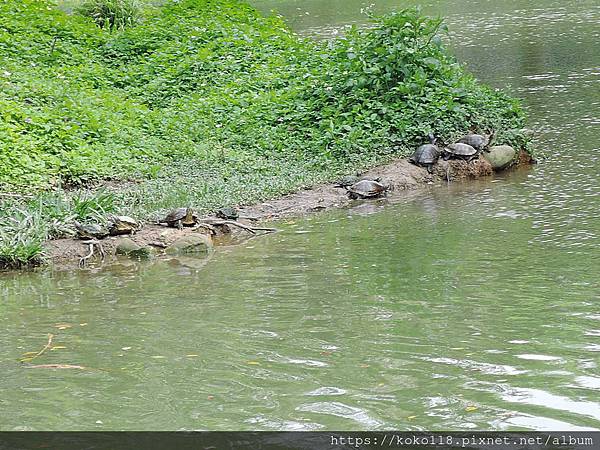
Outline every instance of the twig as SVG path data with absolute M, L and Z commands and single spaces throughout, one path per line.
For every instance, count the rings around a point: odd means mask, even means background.
M 211 235 L 216 235 L 217 233 L 216 229 L 210 224 L 206 223 L 199 223 L 192 228 L 192 231 L 195 231 L 200 228 L 204 228 L 208 230 L 209 231 Z
M 52 334 L 48 334 L 48 341 L 47 343 L 38 353 L 31 357 L 27 358 L 23 358 L 22 357 L 21 362 L 30 361 L 40 356 L 47 350 L 52 347 L 52 342 L 54 335 Z
M 248 220 L 253 221 L 258 221 L 259 219 L 259 218 L 254 216 L 250 216 L 240 215 L 239 218 Z
M 79 263 L 79 267 L 82 268 L 85 266 L 87 260 L 93 256 L 95 251 L 95 247 L 97 246 L 100 254 L 102 262 L 105 260 L 106 254 L 100 242 L 94 239 L 86 241 L 82 243 L 89 245 L 89 252 L 85 257 L 80 258 Z
M 62 369 L 75 369 L 86 370 L 87 368 L 83 366 L 78 365 L 64 364 L 43 364 L 41 365 L 28 365 L 24 367 L 32 369 L 37 368 Z
M 444 21 L 438 18 L 438 22 L 433 31 L 430 35 L 429 39 L 427 41 L 424 46 L 420 46 L 419 45 L 418 50 L 419 52 L 422 48 L 426 48 L 437 34 L 441 26 L 443 25 Z
M 30 195 L 29 195 L 13 193 L 0 193 L 0 197 L 12 198 L 31 199 L 34 197 Z
M 58 38 L 58 36 L 54 36 L 52 43 L 51 48 L 49 55 L 52 56 L 54 52 L 55 48 Z

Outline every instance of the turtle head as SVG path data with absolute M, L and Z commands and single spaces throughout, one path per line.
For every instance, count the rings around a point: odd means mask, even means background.
M 492 129 L 488 135 L 487 136 L 487 146 L 491 145 L 492 142 L 496 135 L 496 130 Z
M 190 207 L 187 207 L 186 210 L 186 215 L 185 217 L 186 221 L 190 222 L 195 220 L 194 214 L 194 210 Z
M 434 132 L 430 132 L 428 135 L 429 140 L 430 144 L 435 144 L 437 140 L 437 139 L 433 133 Z

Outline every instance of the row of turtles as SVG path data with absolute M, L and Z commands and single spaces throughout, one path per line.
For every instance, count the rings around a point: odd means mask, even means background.
M 437 139 L 433 134 L 429 134 L 429 144 L 425 144 L 420 146 L 409 159 L 410 163 L 425 167 L 431 173 L 440 156 L 446 159 L 461 159 L 469 161 L 478 157 L 480 153 L 489 147 L 494 136 L 493 130 L 490 134 L 469 134 L 462 137 L 455 143 L 448 145 L 437 146 Z M 344 177 L 336 183 L 335 187 L 345 188 L 350 199 L 362 199 L 379 197 L 383 195 L 389 190 L 389 186 L 382 184 L 380 178 L 359 177 L 351 175 Z
M 411 163 L 421 166 L 426 167 L 429 173 L 433 173 L 433 167 L 441 156 L 445 159 L 461 159 L 469 161 L 477 158 L 481 152 L 486 150 L 490 145 L 494 137 L 494 130 L 489 134 L 469 134 L 462 137 L 455 143 L 440 148 L 437 144 L 437 139 L 433 134 L 429 134 L 429 144 L 420 145 L 409 159 Z
M 110 215 L 106 226 L 97 223 L 87 224 L 82 224 L 76 221 L 74 223 L 77 235 L 81 239 L 103 239 L 109 236 L 128 235 L 132 235 L 141 229 L 141 223 L 128 216 L 124 216 Z M 198 222 L 198 217 L 192 208 L 186 207 L 177 208 L 168 213 L 163 219 L 158 221 L 159 224 L 165 224 L 170 227 L 175 227 L 179 228 L 195 226 Z M 227 207 L 221 209 L 216 212 L 216 216 L 222 219 L 229 220 L 237 220 L 239 216 L 238 212 L 233 208 Z
M 159 223 L 178 228 L 194 226 L 198 223 L 198 217 L 192 208 L 186 207 L 188 208 L 178 208 L 173 210 L 165 217 Z M 216 211 L 215 215 L 219 218 L 226 220 L 237 220 L 239 217 L 239 212 L 235 209 L 230 207 L 226 207 Z

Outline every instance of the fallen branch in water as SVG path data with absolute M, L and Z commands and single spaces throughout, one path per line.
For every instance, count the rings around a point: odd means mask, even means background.
M 252 234 L 256 234 L 256 231 L 276 232 L 278 230 L 274 228 L 258 227 L 252 227 L 233 220 L 210 220 L 209 224 L 213 226 L 216 225 L 232 225 L 238 227 L 251 233 Z
M 47 343 L 39 352 L 34 355 L 30 357 L 23 358 L 19 361 L 23 362 L 30 361 L 40 356 L 47 350 L 52 347 L 52 342 L 54 335 L 52 334 L 48 334 L 48 341 Z
M 59 369 L 75 369 L 86 370 L 87 368 L 83 366 L 78 365 L 62 364 L 43 364 L 39 365 L 27 365 L 24 367 L 32 369 L 38 368 Z

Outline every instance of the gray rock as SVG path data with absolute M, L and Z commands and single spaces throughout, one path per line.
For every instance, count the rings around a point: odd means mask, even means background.
M 119 241 L 116 248 L 116 255 L 123 255 L 127 256 L 131 258 L 148 259 L 152 256 L 152 249 L 149 247 L 141 246 L 136 243 L 132 240 L 128 238 L 124 238 Z
M 499 145 L 490 147 L 488 152 L 483 152 L 483 157 L 491 164 L 492 168 L 496 171 L 501 170 L 507 167 L 514 159 L 516 155 L 516 151 L 513 147 L 506 145 Z
M 209 237 L 199 233 L 197 234 L 191 234 L 178 239 L 166 249 L 166 253 L 172 255 L 199 254 L 208 254 L 212 247 L 212 243 Z

